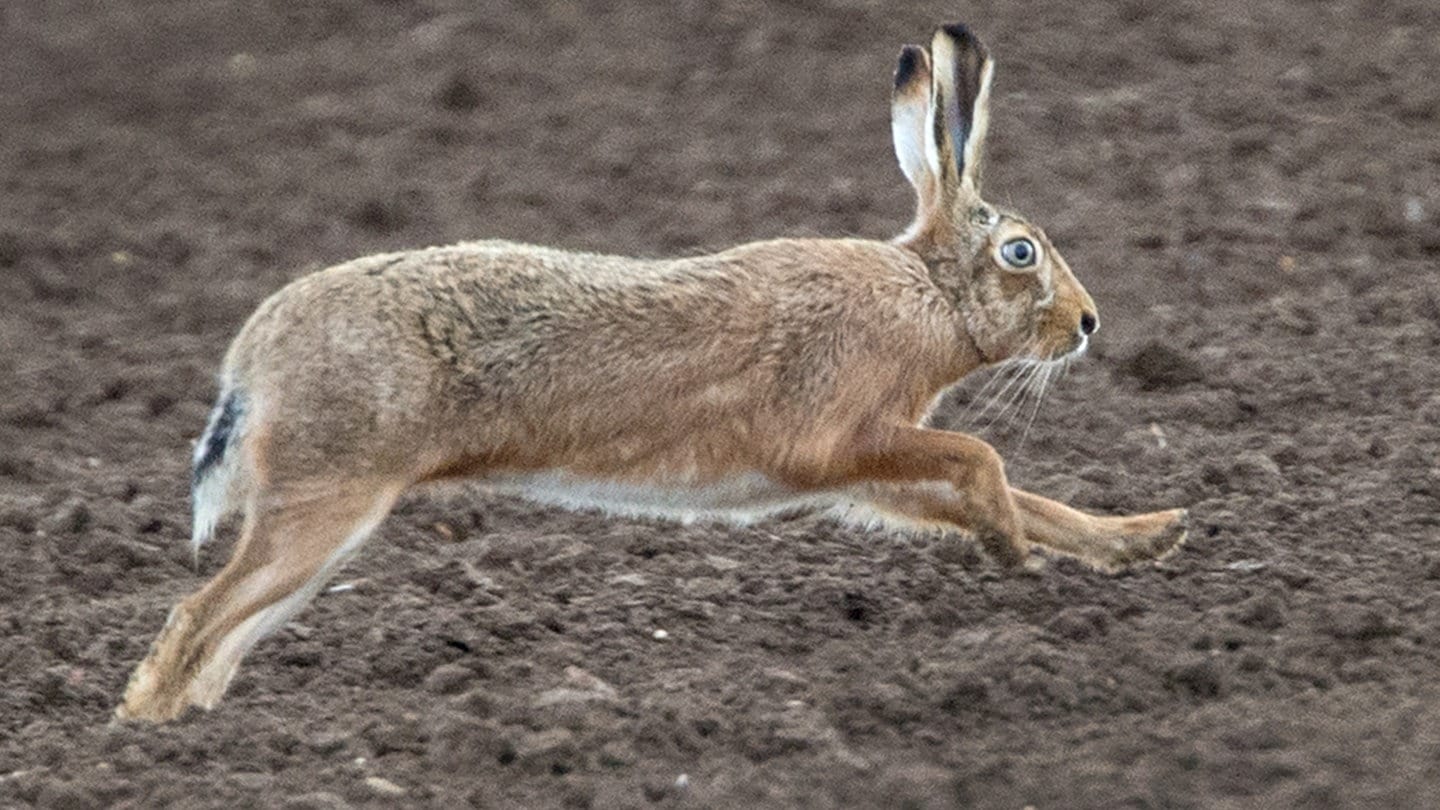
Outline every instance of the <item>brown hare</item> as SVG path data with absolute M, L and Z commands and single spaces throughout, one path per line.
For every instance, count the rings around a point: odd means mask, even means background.
M 618 258 L 491 241 L 362 258 L 297 280 L 262 303 L 234 341 L 224 361 L 219 401 L 193 457 L 193 545 L 198 548 L 232 509 L 244 515 L 233 557 L 212 581 L 177 605 L 129 684 L 117 716 L 161 721 L 218 702 L 247 650 L 301 608 L 387 514 L 401 493 L 425 482 L 469 478 L 540 501 L 629 513 L 744 519 L 800 505 L 856 510 L 900 526 L 969 532 L 1004 566 L 1022 566 L 1034 545 L 1108 570 L 1175 550 L 1186 534 L 1183 509 L 1126 517 L 1095 517 L 1009 486 L 997 451 L 976 437 L 924 427 L 938 395 L 973 370 L 1014 358 L 1055 364 L 1083 352 L 1098 323 L 1093 302 L 1042 230 L 979 196 L 993 65 L 984 46 L 962 25 L 936 31 L 929 50 L 909 45 L 901 51 L 892 100 L 893 138 L 899 164 L 919 196 L 914 223 L 895 240 L 785 239 L 744 245 L 712 255 L 670 260 Z

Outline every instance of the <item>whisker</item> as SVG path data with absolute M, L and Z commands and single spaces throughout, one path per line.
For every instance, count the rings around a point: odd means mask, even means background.
M 1039 361 L 1032 361 L 1026 365 L 1021 376 L 1023 381 L 1014 391 L 1005 402 L 1003 406 L 986 425 L 987 429 L 1008 416 L 1013 419 L 1013 409 L 1016 404 L 1023 401 L 1035 376 L 1040 367 Z
M 984 405 L 979 412 L 974 415 L 970 422 L 972 424 L 977 423 L 998 404 L 999 404 L 1020 380 L 1024 378 L 1029 366 L 1028 360 L 1017 360 L 1012 370 L 1008 371 L 1004 385 L 997 391 L 988 397 Z
M 1004 361 L 997 365 L 983 385 L 970 396 L 963 416 L 968 417 L 973 410 L 1002 379 L 1006 379 L 1014 369 L 1015 362 L 1012 358 Z
M 1045 368 L 1044 375 L 1017 448 L 1017 452 L 1023 448 L 1033 425 L 1041 405 L 1052 381 L 1063 372 L 1063 364 L 1055 364 L 1051 363 Z

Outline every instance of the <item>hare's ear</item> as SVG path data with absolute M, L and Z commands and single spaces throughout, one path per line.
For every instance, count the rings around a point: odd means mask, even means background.
M 931 69 L 929 57 L 922 47 L 907 44 L 901 51 L 894 77 L 894 87 L 892 95 L 892 135 L 896 157 L 904 174 L 920 195 L 923 208 L 938 191 L 937 185 L 940 174 L 939 154 L 930 134 L 929 118 L 931 109 Z
M 962 189 L 979 195 L 983 145 L 988 127 L 988 113 L 993 64 L 985 47 L 967 27 L 961 24 L 950 24 L 937 30 L 932 41 L 933 75 L 931 136 L 938 142 L 943 177 L 947 183 L 955 183 Z

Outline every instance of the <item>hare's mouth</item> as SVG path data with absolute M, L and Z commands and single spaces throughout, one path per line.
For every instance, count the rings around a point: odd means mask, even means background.
M 1088 350 L 1090 341 L 1087 335 L 1076 335 L 1067 347 L 1054 349 L 1043 355 L 1038 352 L 1027 358 L 1028 362 L 1044 365 L 1061 365 L 1070 363 L 1084 355 Z
M 1090 339 L 1088 335 L 1082 334 L 1078 335 L 1074 345 L 1069 351 L 1055 358 L 1054 361 L 1059 362 L 1067 362 L 1078 358 L 1085 354 L 1089 347 Z

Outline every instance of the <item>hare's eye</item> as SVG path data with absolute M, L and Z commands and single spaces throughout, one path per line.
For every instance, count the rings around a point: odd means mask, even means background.
M 1030 239 L 1021 237 L 1007 241 L 1001 246 L 1000 251 L 1001 258 L 1009 265 L 1016 268 L 1026 268 L 1032 266 L 1036 261 L 1038 253 L 1036 246 Z

